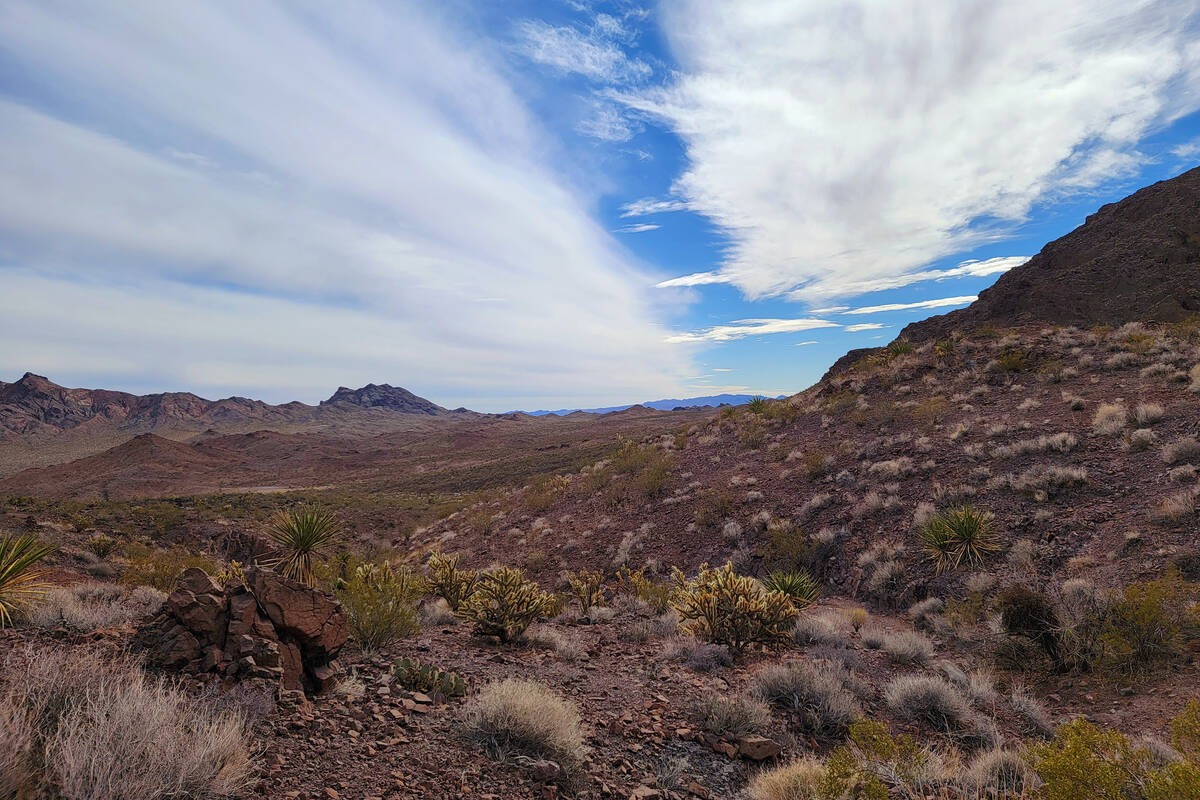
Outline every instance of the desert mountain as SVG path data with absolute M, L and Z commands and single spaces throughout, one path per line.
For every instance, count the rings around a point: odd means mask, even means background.
M 383 408 L 403 413 L 410 413 L 434 415 L 449 413 L 448 410 L 399 387 L 393 387 L 387 384 L 369 384 L 357 390 L 341 387 L 326 401 L 321 402 L 321 406 L 334 405 L 349 405 L 367 408 Z
M 1029 261 L 1003 275 L 970 306 L 911 324 L 900 335 L 917 343 L 946 336 L 955 329 L 966 331 L 988 324 L 1004 327 L 1032 322 L 1086 326 L 1101 324 L 1117 326 L 1129 321 L 1176 322 L 1200 311 L 1200 167 L 1144 188 L 1118 202 L 1104 205 L 1076 230 L 1048 244 Z

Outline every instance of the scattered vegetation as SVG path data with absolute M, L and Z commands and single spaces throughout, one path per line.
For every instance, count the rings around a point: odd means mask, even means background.
M 508 642 L 520 636 L 536 619 L 549 613 L 554 598 L 540 589 L 537 584 L 527 579 L 521 569 L 503 566 L 480 575 L 475 590 L 454 612 L 456 616 L 472 624 L 475 635 L 496 636 L 503 642 Z
M 393 567 L 387 562 L 380 564 L 365 563 L 352 567 L 345 578 L 339 578 L 334 584 L 334 591 L 346 611 L 352 633 L 364 652 L 372 653 L 400 638 L 415 634 L 419 629 L 416 605 L 427 588 L 424 580 L 407 566 Z
M 790 626 L 799 614 L 788 596 L 781 592 L 768 590 L 752 578 L 736 575 L 731 564 L 727 563 L 723 567 L 711 568 L 704 564 L 695 578 L 688 580 L 682 571 L 675 569 L 672 574 L 676 589 L 670 602 L 685 622 L 685 628 L 699 638 L 728 646 L 736 655 L 755 643 L 769 645 L 784 641 L 790 637 Z
M 994 517 L 990 512 L 978 509 L 971 505 L 963 505 L 937 513 L 925 524 L 918 529 L 918 536 L 929 556 L 935 562 L 938 573 L 964 565 L 979 566 L 986 556 L 998 549 Z
M 569 774 L 581 766 L 583 755 L 583 736 L 579 712 L 574 705 L 538 683 L 526 680 L 508 679 L 484 686 L 466 712 L 464 718 L 466 730 L 471 737 L 482 743 L 493 757 L 502 760 L 507 752 L 514 751 L 527 756 L 550 759 L 558 764 Z
M 42 595 L 48 586 L 42 579 L 43 574 L 35 565 L 53 551 L 52 547 L 40 544 L 33 535 L 0 539 L 0 629 L 12 623 L 12 614 Z
M 466 693 L 466 685 L 464 679 L 456 673 L 442 670 L 436 666 L 408 658 L 403 658 L 396 661 L 391 668 L 392 679 L 410 691 L 419 691 L 435 697 L 442 696 L 449 698 L 463 697 Z
M 341 541 L 342 525 L 332 512 L 313 506 L 301 506 L 279 511 L 268 526 L 268 534 L 281 552 L 272 564 L 280 573 L 310 587 L 316 586 L 315 564 L 321 553 Z
M 432 592 L 446 601 L 451 611 L 457 611 L 460 605 L 474 593 L 479 580 L 479 575 L 476 571 L 459 569 L 460 555 L 448 556 L 438 552 L 430 553 L 427 563 L 428 573 L 427 580 Z

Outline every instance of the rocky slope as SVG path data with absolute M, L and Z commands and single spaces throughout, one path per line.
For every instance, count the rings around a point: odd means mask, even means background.
M 1118 325 L 1132 321 L 1176 322 L 1200 311 L 1200 166 L 1174 178 L 1148 186 L 1118 202 L 1104 205 L 1073 232 L 1048 244 L 1027 263 L 1004 274 L 970 306 L 906 326 L 900 335 L 917 343 L 943 337 L 957 329 L 967 331 L 988 324 L 1007 326 L 1033 322 L 1064 325 Z

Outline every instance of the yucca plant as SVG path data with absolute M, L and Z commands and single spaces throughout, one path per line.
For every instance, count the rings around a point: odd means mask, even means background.
M 762 415 L 766 411 L 768 403 L 765 397 L 761 396 L 754 396 L 747 404 L 747 409 L 750 413 Z
M 0 542 L 0 629 L 12 623 L 12 613 L 43 594 L 48 584 L 42 581 L 43 573 L 34 566 L 55 549 L 51 546 L 41 545 L 34 536 L 22 536 L 14 538 L 7 537 Z
M 280 548 L 282 553 L 271 563 L 279 572 L 311 588 L 316 585 L 315 560 L 323 550 L 340 541 L 342 525 L 333 513 L 319 508 L 305 506 L 279 511 L 271 521 L 268 531 L 270 537 Z
M 781 592 L 789 597 L 796 608 L 801 609 L 814 603 L 820 597 L 820 586 L 805 570 L 791 571 L 778 570 L 771 573 L 761 582 L 767 590 Z
M 935 561 L 937 574 L 962 565 L 975 566 L 981 564 L 986 556 L 998 549 L 994 516 L 989 512 L 967 504 L 939 512 L 918 529 L 918 536 L 928 553 L 930 558 Z

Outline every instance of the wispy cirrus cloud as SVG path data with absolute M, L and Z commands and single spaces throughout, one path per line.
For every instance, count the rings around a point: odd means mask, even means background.
M 786 295 L 802 302 L 903 286 L 922 279 L 926 265 L 996 238 L 1024 219 L 1034 203 L 1125 176 L 1143 160 L 1138 142 L 1165 124 L 1200 107 L 1200 47 L 1196 46 L 1199 8 L 1193 0 L 1070 0 L 1049 4 L 1036 0 L 995 3 L 978 0 L 853 0 L 834 9 L 819 0 L 749 0 L 731 5 L 698 0 L 666 0 L 660 17 L 680 69 L 670 85 L 620 95 L 625 103 L 664 122 L 685 141 L 689 164 L 672 189 L 682 205 L 711 219 L 731 240 L 721 272 L 750 298 Z
M 620 21 L 610 15 L 599 15 L 588 30 L 567 26 L 555 26 L 540 20 L 525 20 L 516 24 L 517 49 L 530 60 L 566 73 L 576 73 L 601 84 L 622 84 L 642 82 L 654 72 L 649 64 L 627 53 L 621 42 L 625 35 L 625 30 Z
M 858 332 L 878 330 L 890 327 L 879 323 L 859 323 L 845 326 L 844 330 L 848 332 Z
M 623 233 L 638 233 L 651 231 L 660 229 L 661 226 L 654 224 L 636 224 L 632 225 L 629 225 L 616 229 L 616 232 Z
M 665 288 L 688 287 L 703 285 L 728 283 L 732 281 L 726 276 L 716 271 L 696 273 L 662 281 L 656 284 L 656 288 Z
M 895 303 L 861 307 L 845 310 L 839 312 L 848 315 L 860 315 L 909 310 L 928 309 L 968 305 L 976 300 L 977 296 L 971 295 L 927 300 L 908 303 Z
M 747 319 L 737 320 L 729 324 L 710 327 L 699 331 L 679 333 L 668 337 L 665 341 L 674 343 L 725 342 L 752 336 L 799 332 L 822 328 L 836 328 L 841 326 L 837 323 L 825 320 L 808 318 L 798 319 Z
M 622 207 L 622 217 L 644 216 L 652 214 L 683 210 L 688 208 L 687 204 L 681 200 L 669 199 L 645 198 L 628 203 Z

